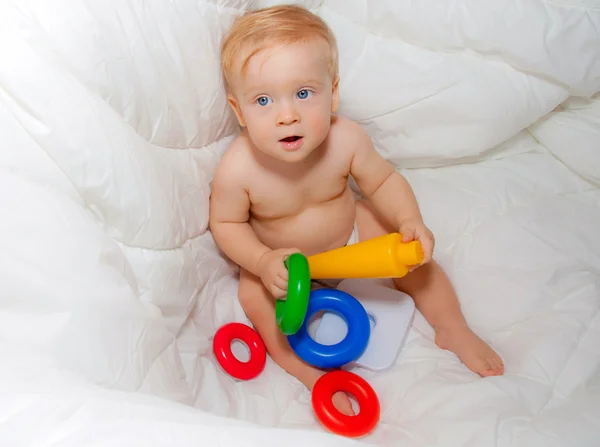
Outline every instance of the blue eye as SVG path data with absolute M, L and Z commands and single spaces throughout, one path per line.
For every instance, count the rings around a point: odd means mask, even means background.
M 308 90 L 304 89 L 303 89 L 299 91 L 298 90 L 297 97 L 300 99 L 306 99 L 312 95 L 312 92 Z
M 265 106 L 269 104 L 271 100 L 267 97 L 266 96 L 262 96 L 258 98 L 257 98 L 256 102 L 261 106 Z

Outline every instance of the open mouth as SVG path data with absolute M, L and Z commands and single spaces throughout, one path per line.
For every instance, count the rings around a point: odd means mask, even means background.
M 296 141 L 300 139 L 302 137 L 298 136 L 289 136 L 291 137 L 287 137 L 280 140 L 282 142 L 291 143 Z

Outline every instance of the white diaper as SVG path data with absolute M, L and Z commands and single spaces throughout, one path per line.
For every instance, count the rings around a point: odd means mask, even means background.
M 359 236 L 358 229 L 356 221 L 355 220 L 352 232 L 348 241 L 346 244 L 346 246 L 352 245 L 358 243 L 359 241 Z

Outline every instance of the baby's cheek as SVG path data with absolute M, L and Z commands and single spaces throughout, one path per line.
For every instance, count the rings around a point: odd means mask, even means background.
M 265 139 L 265 126 L 263 120 L 254 118 L 255 119 L 251 118 L 247 120 L 248 130 L 252 138 L 255 142 L 257 139 Z
M 330 114 L 322 114 L 315 118 L 311 124 L 311 126 L 317 135 L 322 139 L 326 137 L 329 131 L 331 118 Z

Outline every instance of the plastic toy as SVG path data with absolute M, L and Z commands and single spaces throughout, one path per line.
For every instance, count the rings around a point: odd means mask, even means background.
M 318 379 L 313 388 L 312 397 L 312 404 L 314 413 L 321 423 L 332 432 L 344 436 L 353 438 L 363 436 L 371 432 L 380 420 L 380 405 L 377 395 L 369 384 L 358 375 L 345 371 L 334 371 L 325 374 Z M 344 391 L 354 396 L 359 405 L 359 413 L 354 416 L 348 416 L 341 413 L 333 406 L 332 397 L 337 391 Z
M 286 259 L 285 264 L 289 271 L 288 284 L 288 288 L 286 300 L 277 300 L 275 309 L 276 313 L 276 321 L 283 334 L 288 335 L 296 333 L 304 321 L 307 309 L 310 291 L 310 275 L 307 258 L 303 255 L 299 253 L 294 253 Z
M 338 289 L 347 293 L 355 298 L 362 305 L 369 317 L 373 322 L 371 329 L 369 341 L 363 353 L 347 365 L 348 367 L 357 366 L 373 371 L 382 371 L 394 365 L 403 346 L 410 327 L 414 318 L 415 306 L 411 297 L 404 293 L 379 284 L 377 280 L 369 279 L 347 279 L 340 282 Z M 331 312 L 326 312 L 321 319 L 320 323 L 314 334 L 314 339 L 316 343 L 331 345 L 345 333 L 347 324 L 341 317 Z
M 337 368 L 355 360 L 362 354 L 369 342 L 370 330 L 370 324 L 368 316 L 364 308 L 354 297 L 343 291 L 334 289 L 318 289 L 311 292 L 306 317 L 300 329 L 294 334 L 288 336 L 288 342 L 297 355 L 306 362 L 320 368 Z M 312 339 L 308 333 L 308 324 L 312 316 L 319 311 L 329 311 L 340 315 L 347 326 L 347 334 L 343 340 L 335 344 L 321 344 Z
M 405 276 L 411 267 L 422 263 L 424 259 L 420 243 L 416 240 L 408 243 L 402 243 L 402 236 L 398 233 L 393 233 L 307 257 L 311 279 L 379 278 L 397 278 Z
M 311 279 L 397 278 L 405 276 L 411 267 L 421 264 L 424 258 L 421 246 L 418 241 L 403 243 L 400 233 L 393 233 L 308 257 L 298 253 L 292 255 L 285 261 L 289 272 L 287 298 L 276 302 L 276 322 L 298 356 L 308 363 L 321 368 L 332 368 L 344 366 L 354 362 L 374 370 L 381 370 L 393 364 L 404 342 L 406 332 L 414 314 L 414 306 L 406 305 L 402 310 L 403 319 L 395 320 L 393 309 L 390 305 L 365 300 L 364 305 L 350 294 L 337 289 L 320 289 L 310 293 Z M 378 424 L 380 411 L 377 395 L 365 380 L 347 371 L 336 371 L 323 375 L 314 386 L 312 394 L 313 410 L 323 425 L 333 432 L 347 437 L 357 437 L 369 433 Z M 323 310 L 327 311 L 321 322 L 321 342 L 347 328 L 347 335 L 341 342 L 334 344 L 319 343 L 308 335 L 308 323 L 315 313 Z M 344 391 L 354 396 L 359 401 L 360 411 L 357 416 L 345 416 L 336 410 L 331 399 L 337 391 Z M 371 341 L 370 320 L 364 306 L 368 306 L 378 331 Z M 337 325 L 330 318 L 340 315 Z M 363 297 L 373 295 L 367 292 Z
M 410 267 L 420 264 L 423 260 L 423 255 L 420 243 L 416 241 L 402 243 L 402 236 L 398 233 L 392 233 L 352 245 L 324 252 L 307 258 L 299 253 L 292 254 L 285 262 L 289 272 L 288 285 L 288 295 L 285 301 L 279 299 L 276 303 L 276 314 L 277 322 L 282 332 L 286 335 L 292 335 L 299 329 L 306 316 L 306 308 L 304 299 L 308 300 L 311 279 L 378 278 L 394 278 L 406 276 Z
M 216 332 L 213 342 L 213 351 L 216 358 L 223 370 L 233 377 L 240 380 L 249 380 L 254 378 L 260 374 L 263 370 L 266 362 L 266 348 L 259 334 L 252 328 L 242 323 L 236 322 L 232 322 L 223 326 Z M 232 352 L 231 347 L 231 342 L 236 339 L 242 341 L 248 346 L 250 353 L 250 358 L 248 362 L 243 362 L 237 359 Z

